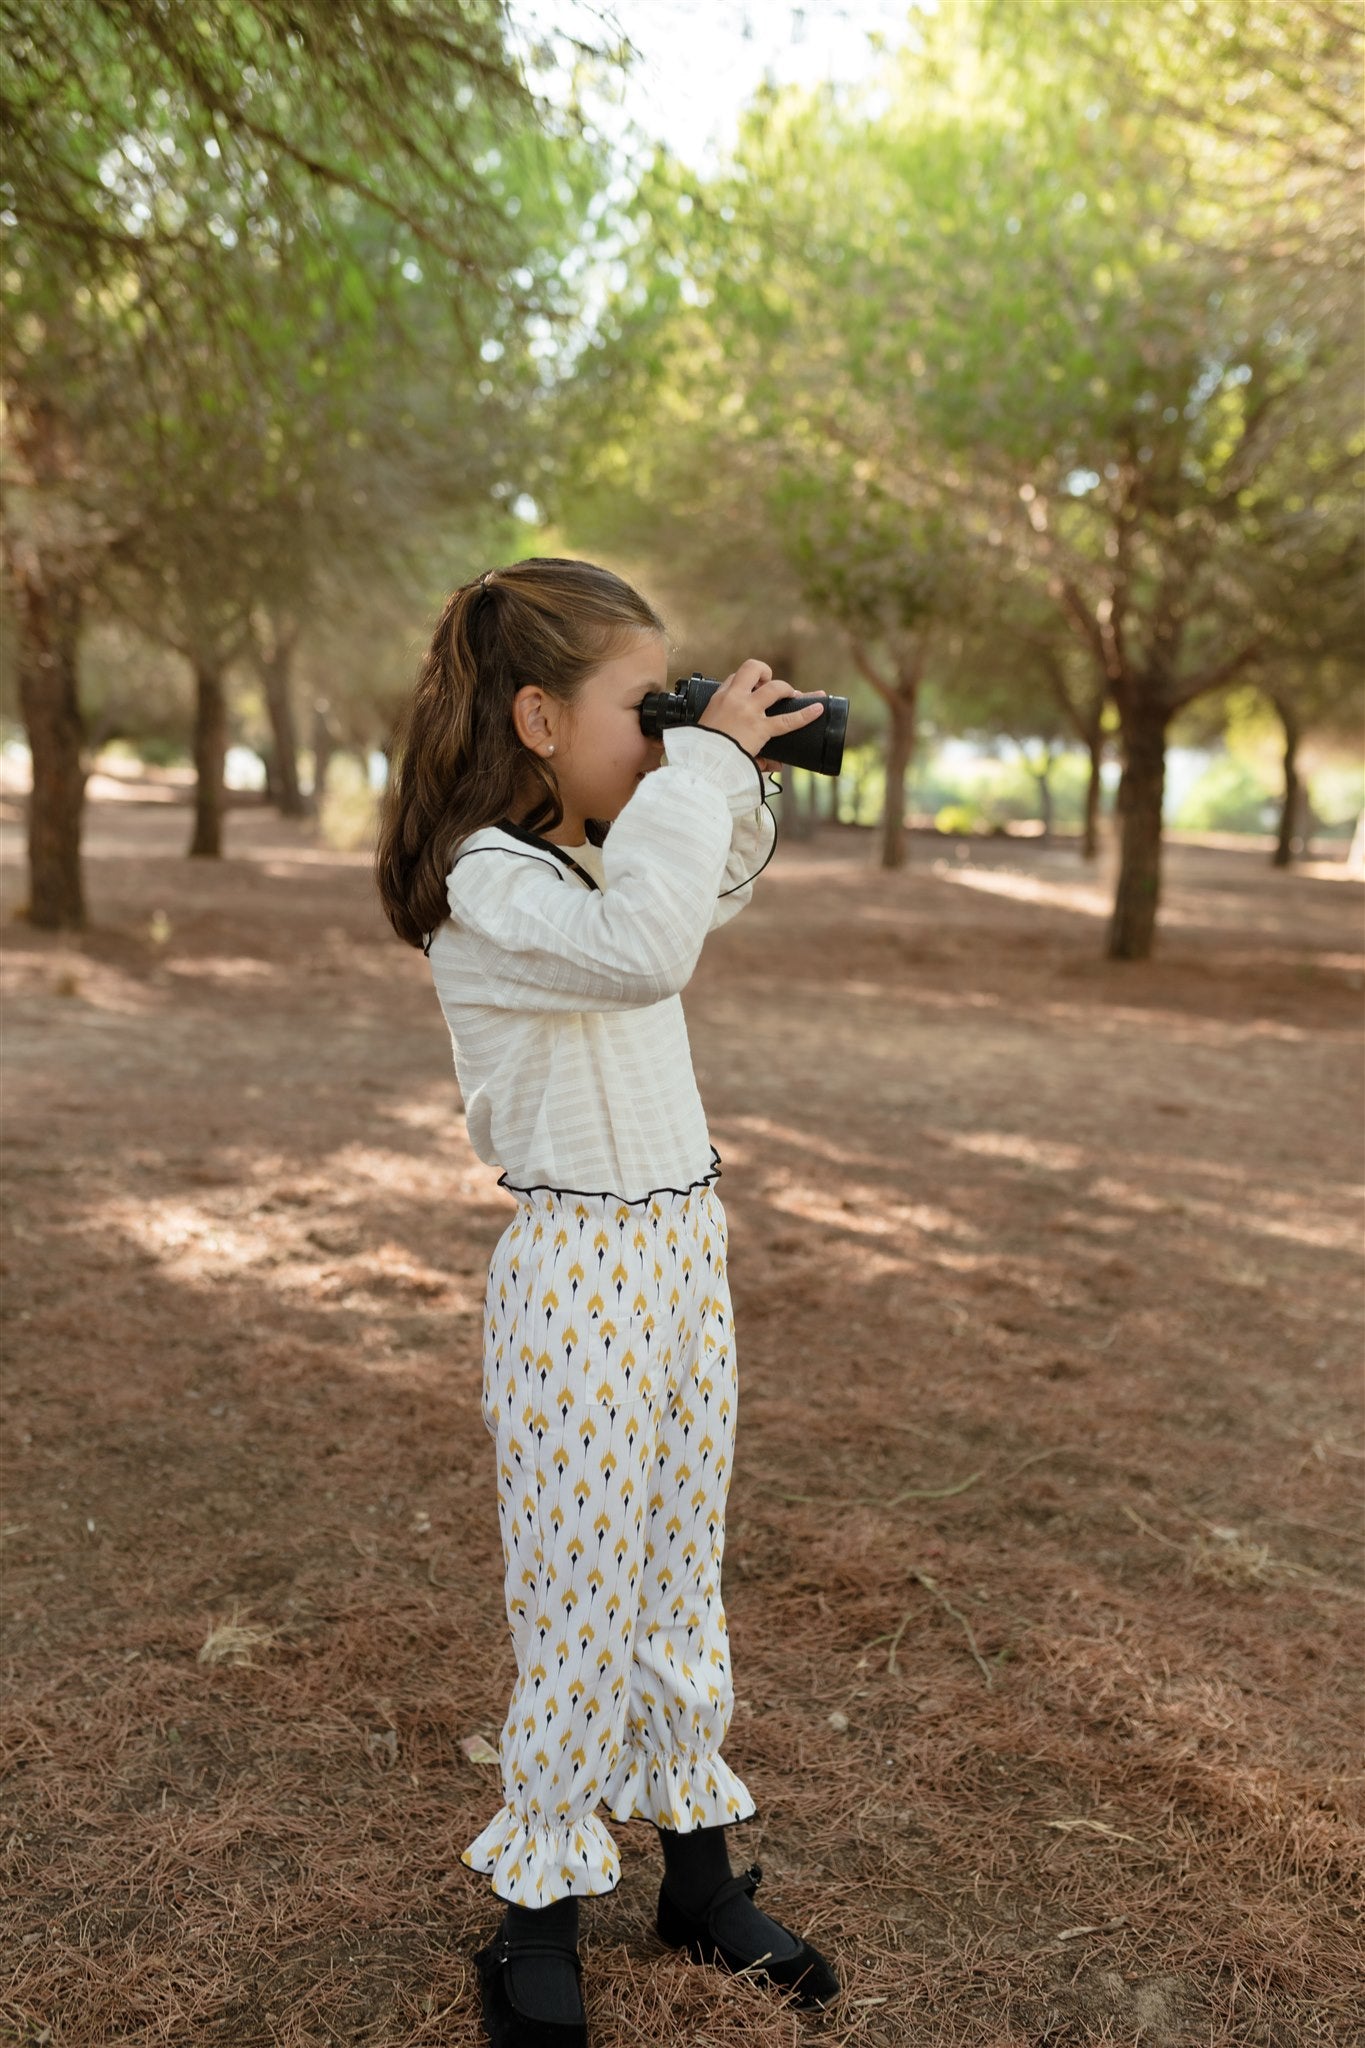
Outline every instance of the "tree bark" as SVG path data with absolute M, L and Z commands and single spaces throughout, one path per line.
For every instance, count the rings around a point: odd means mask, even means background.
M 1277 694 L 1270 699 L 1281 721 L 1284 733 L 1283 771 L 1284 785 L 1276 846 L 1272 855 L 1272 866 L 1283 869 L 1290 866 L 1296 854 L 1304 851 L 1302 839 L 1296 843 L 1302 823 L 1301 808 L 1302 787 L 1297 770 L 1297 757 L 1301 734 L 1300 725 L 1289 703 Z
M 1053 758 L 1049 751 L 1041 771 L 1032 771 L 1038 787 L 1040 818 L 1042 826 L 1041 840 L 1043 844 L 1051 843 L 1054 827 L 1054 799 L 1050 780 Z
M 1120 843 L 1120 872 L 1106 946 L 1108 958 L 1146 961 L 1152 953 L 1160 891 L 1166 731 L 1170 713 L 1136 682 L 1121 707 L 1124 760 L 1117 802 Z
M 918 698 L 930 642 L 930 628 L 923 626 L 909 643 L 903 641 L 897 654 L 894 685 L 885 679 L 860 636 L 849 630 L 849 643 L 856 665 L 886 704 L 888 716 L 885 747 L 885 792 L 881 832 L 881 866 L 893 869 L 903 866 L 908 858 L 904 824 L 907 776 L 916 747 Z
M 811 776 L 796 771 L 791 764 L 786 764 L 782 779 L 784 783 L 781 824 L 785 836 L 791 840 L 802 842 L 811 840 L 817 821 Z M 799 690 L 800 655 L 796 645 L 779 645 L 773 663 L 774 673 Z
M 261 679 L 274 741 L 270 796 L 283 817 L 300 818 L 309 815 L 311 805 L 301 790 L 298 773 L 297 728 L 293 705 L 292 668 L 296 634 L 271 620 L 271 639 L 266 643 L 252 633 L 253 658 Z
M 1102 792 L 1102 767 L 1104 747 L 1104 738 L 1101 731 L 1097 730 L 1086 736 L 1090 764 L 1086 798 L 1082 845 L 1082 856 L 1087 862 L 1097 860 L 1099 852 L 1099 822 Z
M 915 750 L 917 690 L 906 697 L 902 692 L 890 703 L 886 742 L 885 798 L 882 825 L 881 864 L 883 868 L 896 869 L 906 865 L 907 849 L 904 822 L 907 778 Z
M 33 548 L 15 549 L 11 563 L 19 610 L 18 671 L 20 702 L 32 758 L 32 788 L 28 806 L 27 839 L 30 884 L 28 921 L 38 929 L 84 929 L 87 923 L 80 854 L 86 769 L 83 761 L 84 727 L 78 699 L 78 648 L 82 608 L 81 581 L 44 567 Z
M 1102 798 L 1102 767 L 1105 743 L 1103 716 L 1110 689 L 1109 675 L 1103 667 L 1086 692 L 1074 688 L 1064 661 L 1050 642 L 1039 643 L 1029 635 L 1041 660 L 1053 697 L 1089 755 L 1089 771 L 1081 846 L 1082 859 L 1093 862 L 1099 854 L 1099 822 Z M 1093 660 L 1094 649 L 1087 640 L 1087 652 Z
M 227 742 L 227 702 L 222 661 L 215 656 L 201 656 L 195 660 L 196 701 L 193 751 L 196 771 L 195 821 L 188 856 L 221 858 L 225 782 L 224 773 Z
M 324 792 L 331 758 L 336 749 L 336 741 L 327 713 L 327 705 L 321 697 L 314 700 L 312 720 L 312 749 L 314 763 L 310 799 L 311 808 L 315 814 Z

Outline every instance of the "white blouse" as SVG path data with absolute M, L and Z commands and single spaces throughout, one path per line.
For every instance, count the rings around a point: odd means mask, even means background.
M 451 915 L 428 941 L 434 983 L 450 1033 L 470 1139 L 479 1158 L 503 1169 L 498 1184 L 514 1192 L 542 1189 L 615 1196 L 628 1204 L 715 1181 L 721 1169 L 695 1083 L 680 993 L 693 974 L 706 934 L 731 920 L 750 901 L 754 880 L 773 854 L 777 825 L 766 799 L 780 788 L 738 741 L 716 728 L 688 725 L 664 731 L 664 762 L 638 784 L 600 846 L 556 847 L 541 837 L 486 825 L 460 841 L 446 883 Z

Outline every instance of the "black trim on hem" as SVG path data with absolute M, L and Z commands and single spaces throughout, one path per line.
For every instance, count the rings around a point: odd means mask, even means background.
M 638 1197 L 632 1198 L 624 1197 L 614 1190 L 590 1191 L 556 1187 L 551 1184 L 534 1184 L 529 1187 L 521 1187 L 510 1182 L 505 1168 L 495 1184 L 517 1194 L 548 1192 L 560 1196 L 577 1196 L 586 1199 L 614 1200 L 627 1207 L 633 1207 L 649 1201 L 661 1194 L 687 1195 L 696 1188 L 713 1185 L 723 1171 L 721 1157 L 715 1145 L 711 1142 L 712 1164 L 705 1175 L 689 1184 L 688 1188 L 657 1187 Z

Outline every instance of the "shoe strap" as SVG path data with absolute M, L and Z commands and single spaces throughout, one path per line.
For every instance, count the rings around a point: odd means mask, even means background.
M 493 1963 L 500 1966 L 504 1963 L 532 1954 L 561 1956 L 570 1960 L 581 1975 L 581 1959 L 575 1947 L 543 1940 L 530 1941 L 513 1945 L 504 1936 L 499 1938 L 492 1956 Z
M 709 1922 L 713 1914 L 731 1899 L 743 1893 L 752 1896 L 762 1877 L 762 1871 L 759 1865 L 753 1864 L 743 1872 L 723 1882 L 708 1901 L 704 1917 Z

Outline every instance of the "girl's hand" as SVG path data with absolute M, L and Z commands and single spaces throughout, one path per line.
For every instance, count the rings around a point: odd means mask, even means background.
M 785 764 L 764 760 L 759 751 L 768 737 L 798 728 L 823 715 L 823 703 L 808 704 L 791 713 L 774 713 L 770 718 L 767 707 L 784 697 L 800 695 L 790 683 L 774 678 L 770 664 L 750 658 L 726 679 L 709 700 L 697 723 L 724 731 L 754 756 L 761 769 L 769 772 Z M 823 698 L 828 692 L 813 693 Z

